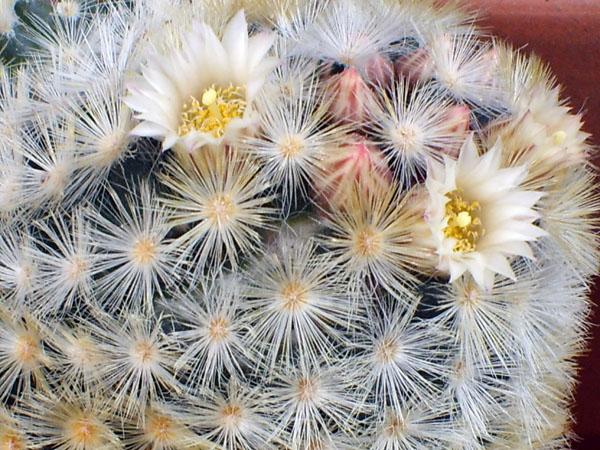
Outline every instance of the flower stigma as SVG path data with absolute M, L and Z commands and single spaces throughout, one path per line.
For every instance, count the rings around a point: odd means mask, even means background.
M 474 251 L 479 238 L 483 235 L 484 231 L 480 220 L 476 213 L 480 210 L 480 206 L 478 202 L 467 202 L 461 196 L 458 190 L 447 193 L 446 196 L 449 200 L 446 204 L 446 217 L 448 217 L 447 225 L 443 230 L 445 238 L 454 238 L 456 243 L 453 249 L 454 252 L 470 252 Z
M 205 90 L 200 100 L 193 96 L 190 96 L 189 102 L 184 104 L 181 121 L 178 131 L 179 136 L 183 136 L 193 131 L 197 131 L 205 133 L 210 133 L 216 138 L 223 136 L 227 126 L 233 119 L 242 118 L 246 107 L 245 94 L 245 88 L 231 85 L 226 88 L 216 88 L 213 86 Z
M 563 130 L 559 130 L 555 132 L 552 135 L 553 144 L 557 146 L 562 145 L 565 141 L 567 137 L 567 133 Z

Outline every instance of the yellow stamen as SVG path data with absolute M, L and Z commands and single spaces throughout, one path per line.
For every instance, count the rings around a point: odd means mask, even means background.
M 453 191 L 445 195 L 450 199 L 446 205 L 446 217 L 448 218 L 447 225 L 443 230 L 445 238 L 456 238 L 456 243 L 453 249 L 456 252 L 473 252 L 479 239 L 485 231 L 482 227 L 481 220 L 477 216 L 480 206 L 478 202 L 466 202 L 460 195 L 458 191 Z
M 228 124 L 234 119 L 243 117 L 246 106 L 245 95 L 245 88 L 231 85 L 226 88 L 219 88 L 211 87 L 205 90 L 202 95 L 200 102 L 196 97 L 191 96 L 188 103 L 183 104 L 183 111 L 181 115 L 181 121 L 178 132 L 180 137 L 193 131 L 199 131 L 205 133 L 211 133 L 215 138 L 222 137 Z

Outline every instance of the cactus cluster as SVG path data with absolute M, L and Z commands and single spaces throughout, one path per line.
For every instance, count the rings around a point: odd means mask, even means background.
M 570 411 L 579 355 L 585 347 L 590 279 L 598 267 L 598 198 L 587 133 L 560 93 L 560 87 L 542 62 L 481 31 L 475 23 L 476 14 L 455 1 L 417 0 L 157 0 L 113 1 L 2 2 L 3 63 L 0 76 L 0 449 L 114 450 L 119 449 L 300 449 L 564 449 L 573 440 Z

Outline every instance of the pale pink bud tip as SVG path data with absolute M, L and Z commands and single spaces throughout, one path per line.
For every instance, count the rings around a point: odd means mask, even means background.
M 456 139 L 450 139 L 448 144 L 438 150 L 454 158 L 457 158 L 462 144 L 470 127 L 470 110 L 467 106 L 461 105 L 455 105 L 447 109 L 445 116 L 445 124 L 448 137 L 454 136 Z
M 366 63 L 366 74 L 369 81 L 376 85 L 388 85 L 393 77 L 394 73 L 392 66 L 388 59 L 380 54 L 376 54 L 368 59 Z
M 387 166 L 383 153 L 374 145 L 366 141 L 362 136 L 356 135 L 354 141 L 337 149 L 326 156 L 322 162 L 322 173 L 316 184 L 319 202 L 325 209 L 335 208 L 340 209 L 347 202 L 349 197 L 358 189 L 363 196 L 378 188 L 388 188 L 392 181 L 392 174 Z
M 368 117 L 375 104 L 375 100 L 373 94 L 361 76 L 357 69 L 352 67 L 346 69 L 341 73 L 335 77 L 329 85 L 328 89 L 334 97 L 330 109 L 333 116 L 339 120 L 347 122 L 364 122 Z
M 470 110 L 467 106 L 461 105 L 456 105 L 451 107 L 450 107 L 446 113 L 446 118 L 448 130 L 452 133 L 459 134 L 463 134 L 469 129 L 470 123 Z
M 432 78 L 434 71 L 434 63 L 429 51 L 427 49 L 421 48 L 407 55 L 402 56 L 395 62 L 394 67 L 395 71 L 399 77 L 404 77 L 411 83 L 415 83 L 428 80 Z

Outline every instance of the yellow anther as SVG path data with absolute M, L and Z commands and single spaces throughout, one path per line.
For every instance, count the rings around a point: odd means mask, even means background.
M 552 134 L 553 144 L 556 146 L 563 144 L 566 139 L 567 135 L 565 131 L 563 130 L 559 130 Z
M 226 88 L 219 88 L 211 87 L 205 90 L 200 101 L 196 98 L 192 96 L 183 106 L 183 110 L 181 114 L 181 121 L 178 132 L 180 136 L 196 131 L 207 133 L 211 133 L 215 138 L 221 137 L 224 133 L 227 126 L 231 120 L 243 117 L 246 106 L 244 87 L 230 86 Z
M 482 225 L 477 213 L 480 207 L 478 202 L 468 202 L 463 199 L 458 191 L 453 191 L 445 195 L 450 199 L 446 204 L 447 225 L 443 230 L 445 238 L 454 238 L 456 243 L 453 249 L 456 252 L 469 252 L 474 251 L 478 241 L 484 232 Z

